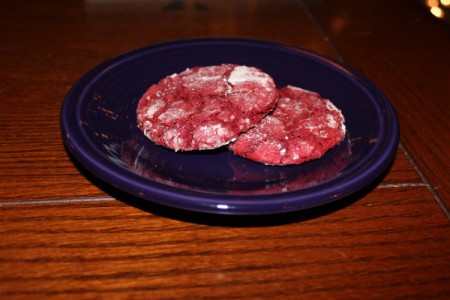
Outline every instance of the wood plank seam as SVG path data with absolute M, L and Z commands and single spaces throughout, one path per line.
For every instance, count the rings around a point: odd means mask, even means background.
M 0 203 L 0 207 L 14 206 L 25 205 L 48 204 L 52 204 L 73 203 L 96 202 L 110 201 L 114 201 L 118 200 L 112 197 L 106 196 L 104 197 L 87 197 L 77 198 L 61 199 L 37 200 L 29 199 L 31 200 L 19 201 L 12 201 Z
M 443 211 L 446 216 L 450 219 L 450 210 L 445 203 L 440 197 L 433 186 L 419 166 L 406 149 L 400 141 L 399 146 L 399 148 L 407 158 L 421 178 L 433 196 L 433 197 Z
M 395 184 L 380 184 L 375 188 L 384 189 L 394 188 L 409 187 L 428 187 L 428 185 L 424 183 L 397 183 L 399 184 L 393 183 Z
M 446 216 L 450 219 L 450 210 L 445 203 L 440 197 L 434 187 L 425 175 L 422 170 L 409 153 L 405 148 L 401 142 L 399 144 L 399 148 L 405 155 L 421 178 L 424 183 L 428 188 L 436 201 Z M 304 8 L 308 16 L 317 27 L 320 32 L 324 38 L 324 39 L 329 45 L 331 49 L 335 54 L 337 58 L 341 63 L 345 64 L 345 61 L 342 56 L 332 42 L 330 38 L 323 27 L 304 1 L 299 0 L 300 5 Z
M 330 37 L 327 34 L 325 30 L 312 12 L 307 5 L 303 0 L 299 0 L 300 4 L 303 8 L 307 15 L 311 20 L 317 28 L 321 34 L 324 40 L 329 46 L 332 51 L 335 55 L 337 60 L 345 65 L 345 61 L 335 46 L 331 41 Z

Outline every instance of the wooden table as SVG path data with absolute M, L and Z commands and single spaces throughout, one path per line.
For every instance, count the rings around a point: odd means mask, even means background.
M 428 8 L 415 1 L 238 0 L 228 1 L 200 0 L 132 1 L 87 0 L 83 1 L 21 0 L 0 3 L 0 213 L 0 299 L 88 298 L 93 299 L 189 299 L 210 298 L 221 299 L 254 298 L 283 299 L 446 298 L 450 298 L 450 185 L 449 174 L 450 26 L 429 14 Z M 184 212 L 133 199 L 101 182 L 71 159 L 64 148 L 59 128 L 60 107 L 68 90 L 88 70 L 103 61 L 125 51 L 159 42 L 195 37 L 233 37 L 261 39 L 300 46 L 341 61 L 365 75 L 381 88 L 396 108 L 401 126 L 401 141 L 393 166 L 371 186 L 333 205 L 304 212 L 257 218 L 228 218 Z

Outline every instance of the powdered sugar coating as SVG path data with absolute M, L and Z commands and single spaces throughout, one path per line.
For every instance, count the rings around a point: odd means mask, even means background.
M 270 76 L 257 68 L 230 64 L 225 64 L 217 66 L 197 67 L 188 69 L 181 73 L 168 76 L 149 88 L 139 101 L 137 112 L 138 127 L 142 130 L 147 137 L 157 144 L 179 151 L 214 149 L 227 144 L 236 139 L 238 135 L 256 124 L 269 112 L 273 109 L 278 98 L 278 93 L 273 80 Z
M 257 125 L 241 135 L 230 145 L 230 149 L 236 154 L 249 159 L 271 165 L 283 165 L 298 164 L 321 157 L 324 153 L 341 142 L 345 135 L 344 118 L 340 110 L 335 107 L 329 100 L 322 98 L 319 94 L 296 87 L 288 86 L 279 91 L 279 98 L 276 108 Z

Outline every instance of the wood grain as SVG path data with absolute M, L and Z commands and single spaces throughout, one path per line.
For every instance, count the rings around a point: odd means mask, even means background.
M 83 198 L 90 197 L 114 197 L 117 192 L 114 188 L 101 181 L 75 161 L 71 161 L 58 137 L 58 142 L 53 149 L 53 157 L 45 157 L 49 147 L 35 148 L 31 151 L 27 150 L 30 144 L 20 145 L 26 153 L 43 156 L 37 161 L 35 156 L 29 156 L 19 157 L 20 152 L 10 153 L 3 153 L 3 173 L 0 178 L 3 183 L 0 187 L 0 204 L 24 201 L 50 199 L 54 200 Z M 383 186 L 425 185 L 419 175 L 404 154 L 399 150 L 393 163 L 388 172 L 382 175 L 377 181 L 381 180 Z M 24 164 L 30 168 L 23 168 Z
M 450 287 L 444 284 L 450 278 L 450 228 L 446 217 L 434 202 L 427 188 L 415 188 L 377 189 L 345 208 L 323 215 L 317 211 L 276 217 L 287 221 L 284 225 L 274 226 L 269 222 L 261 226 L 220 226 L 211 218 L 203 215 L 204 225 L 159 216 L 116 201 L 107 201 L 99 203 L 76 203 L 69 205 L 24 205 L 3 208 L 0 247 L 0 286 L 5 296 L 65 297 L 82 295 L 87 297 L 114 298 L 141 296 L 154 299 L 175 298 L 196 298 L 208 295 L 214 298 L 238 298 L 277 297 L 293 299 L 300 294 L 311 297 L 353 298 L 362 297 L 438 297 L 450 294 Z M 226 224 L 239 221 L 231 216 Z M 314 218 L 309 218 L 307 214 L 319 214 Z
M 295 1 L 279 1 L 275 6 L 271 1 L 249 2 L 241 7 L 238 1 L 223 3 L 215 1 L 205 2 L 203 9 L 181 1 L 178 5 L 157 1 L 147 4 L 138 1 L 130 3 L 86 2 L 84 7 L 79 3 L 72 1 L 64 11 L 59 4 L 49 1 L 46 6 L 32 2 L 11 6 L 2 11 L 2 25 L 15 28 L 14 12 L 24 18 L 20 27 L 6 32 L 4 40 L 9 47 L 1 49 L 3 56 L 0 74 L 4 86 L 0 91 L 0 130 L 2 166 L 0 177 L 0 201 L 40 199 L 55 199 L 94 196 L 103 196 L 106 187 L 83 169 L 71 167 L 77 162 L 71 161 L 64 148 L 59 131 L 59 112 L 63 99 L 73 83 L 90 68 L 104 60 L 132 48 L 172 38 L 169 34 L 177 34 L 179 38 L 207 36 L 214 25 L 211 20 L 227 28 L 222 28 L 223 35 L 271 39 L 286 43 L 292 43 L 315 50 L 325 55 L 333 56 L 333 51 L 327 43 L 321 39 L 319 30 Z M 417 177 L 413 168 L 403 163 L 400 170 L 394 168 L 393 173 L 409 172 L 398 177 L 397 183 L 417 182 Z M 276 27 L 268 31 L 254 25 L 270 13 L 271 22 L 266 24 L 277 23 Z M 167 28 L 161 25 L 158 30 L 150 23 L 166 25 L 175 21 L 180 30 L 173 31 L 172 24 Z M 33 21 L 41 26 L 42 33 L 36 34 Z M 45 18 L 49 15 L 54 16 L 54 22 L 59 22 L 57 27 Z M 23 34 L 21 39 L 16 38 L 19 31 Z M 137 32 L 131 36 L 123 31 Z M 296 34 L 290 34 L 294 28 Z M 286 12 L 292 15 L 287 18 Z M 72 22 L 61 22 L 67 19 Z M 193 18 L 198 22 L 191 22 Z
M 393 103 L 400 118 L 402 134 L 401 138 L 407 150 L 412 156 L 442 199 L 450 208 L 450 155 L 449 157 L 450 141 L 448 134 L 450 130 L 450 103 L 447 98 L 450 93 L 449 77 L 450 69 L 450 26 L 436 19 L 423 7 L 417 3 L 409 1 L 397 1 L 387 4 L 383 1 L 313 1 L 305 0 L 315 19 L 345 61 L 365 74 L 379 86 Z
M 263 299 L 305 299 L 418 298 L 448 299 L 450 295 L 450 234 L 448 204 L 448 128 L 449 28 L 407 0 L 393 1 L 232 0 L 84 1 L 0 1 L 0 162 L 0 299 Z M 64 97 L 74 83 L 92 67 L 118 54 L 138 47 L 170 40 L 201 37 L 239 37 L 269 40 L 304 47 L 339 60 L 360 71 L 379 86 L 394 104 L 400 117 L 402 143 L 391 167 L 375 182 L 351 196 L 331 204 L 302 212 L 260 217 L 215 216 L 173 209 L 132 197 L 97 180 L 66 153 L 59 130 L 59 112 Z
M 75 169 L 63 146 L 59 130 L 59 114 L 62 101 L 72 85 L 88 70 L 103 61 L 133 48 L 173 39 L 215 36 L 234 36 L 260 39 L 264 38 L 287 43 L 298 43 L 332 55 L 330 47 L 323 41 L 317 42 L 315 37 L 320 33 L 295 1 L 279 1 L 275 6 L 269 1 L 250 1 L 243 5 L 241 1 L 205 1 L 201 8 L 192 1 L 175 1 L 176 5 L 167 1 L 140 2 L 74 1 L 62 5 L 56 1 L 46 1 L 40 2 L 25 1 L 13 4 L 1 2 L 0 13 L 3 43 L 8 47 L 1 47 L 0 90 L 0 154 L 2 158 L 2 171 L 0 175 L 0 201 L 40 199 L 54 199 L 104 195 L 102 191 L 85 178 L 102 185 L 86 173 Z M 289 28 L 299 28 L 294 36 L 289 32 Z M 272 22 L 260 22 L 269 15 Z M 292 17 L 286 19 L 286 9 Z M 272 27 L 270 31 L 259 26 Z

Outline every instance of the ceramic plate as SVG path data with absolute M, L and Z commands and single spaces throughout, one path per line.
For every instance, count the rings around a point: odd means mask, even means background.
M 165 205 L 188 210 L 211 213 L 248 215 L 271 214 L 300 210 L 325 204 L 345 197 L 361 189 L 378 177 L 390 165 L 398 145 L 399 133 L 396 115 L 390 103 L 376 86 L 358 73 L 334 61 L 307 50 L 277 43 L 236 39 L 200 39 L 178 41 L 152 45 L 117 56 L 97 66 L 82 77 L 73 87 L 65 99 L 61 113 L 61 126 L 63 137 L 68 149 L 85 168 L 109 184 L 137 197 Z M 325 154 L 322 158 L 297 166 L 268 166 L 247 160 L 234 155 L 224 147 L 213 151 L 176 152 L 157 146 L 147 139 L 136 126 L 136 109 L 138 101 L 147 88 L 165 76 L 180 72 L 189 67 L 214 65 L 229 63 L 258 67 L 273 77 L 278 87 L 293 85 L 317 92 L 329 99 L 342 111 L 346 119 L 347 134 L 343 142 Z

